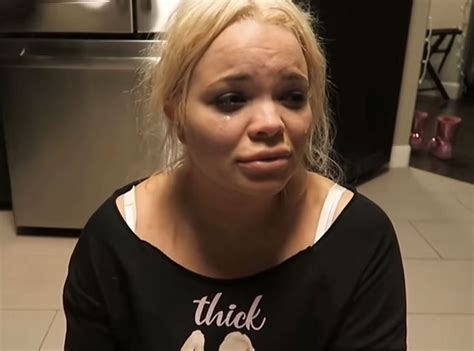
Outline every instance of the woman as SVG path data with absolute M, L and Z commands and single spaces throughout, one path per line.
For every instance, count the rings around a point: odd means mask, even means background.
M 163 117 L 167 130 L 167 153 L 171 158 L 167 168 L 152 176 L 119 189 L 100 207 L 88 222 L 72 255 L 64 291 L 64 307 L 67 319 L 66 350 L 406 350 L 406 313 L 404 275 L 399 249 L 392 225 L 382 210 L 362 195 L 338 185 L 328 153 L 330 149 L 326 103 L 326 65 L 321 49 L 312 32 L 309 16 L 289 0 L 254 1 L 250 0 L 186 0 L 181 4 L 170 23 L 160 61 L 151 74 L 151 96 L 155 114 Z

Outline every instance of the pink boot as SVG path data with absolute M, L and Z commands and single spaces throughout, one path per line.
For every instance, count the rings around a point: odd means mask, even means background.
M 459 116 L 446 115 L 442 115 L 437 117 L 436 136 L 432 138 L 429 144 L 429 150 L 431 154 L 440 159 L 445 160 L 451 159 L 453 154 L 453 148 L 456 135 L 462 120 Z
M 413 121 L 412 127 L 412 131 L 410 137 L 409 143 L 411 147 L 414 151 L 420 150 L 422 148 L 423 134 L 424 126 L 426 121 L 428 117 L 428 113 L 424 111 L 415 111 L 415 115 Z

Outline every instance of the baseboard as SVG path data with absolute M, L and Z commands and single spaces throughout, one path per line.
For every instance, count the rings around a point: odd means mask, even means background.
M 392 168 L 404 168 L 409 166 L 409 164 L 411 149 L 409 145 L 394 145 L 392 148 L 390 162 L 389 167 Z
M 443 85 L 448 95 L 451 99 L 456 100 L 461 98 L 462 92 L 461 84 L 452 82 L 442 82 Z M 428 91 L 420 91 L 419 94 L 431 96 L 441 96 L 440 92 L 437 90 L 430 90 Z M 434 86 L 434 83 L 431 83 L 430 86 Z

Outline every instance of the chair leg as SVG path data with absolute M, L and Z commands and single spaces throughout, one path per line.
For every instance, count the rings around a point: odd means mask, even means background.
M 442 96 L 445 100 L 450 100 L 450 98 L 445 89 L 438 75 L 430 62 L 428 60 L 427 65 L 427 69 L 435 84 L 437 88 L 440 92 Z

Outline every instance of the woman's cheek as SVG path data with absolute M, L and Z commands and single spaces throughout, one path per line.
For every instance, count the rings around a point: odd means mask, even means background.
M 207 123 L 198 123 L 191 125 L 189 125 L 185 132 L 185 136 L 187 143 L 187 147 L 196 150 L 202 150 L 209 154 L 219 154 L 227 152 L 232 152 L 239 143 L 242 134 L 238 122 L 228 119 L 221 118 L 221 119 L 208 120 Z
M 301 118 L 296 118 L 292 119 L 286 123 L 287 131 L 289 137 L 294 147 L 300 147 L 303 145 L 305 145 L 308 140 L 311 126 L 311 123 L 306 119 L 300 117 L 302 116 L 297 116 Z

